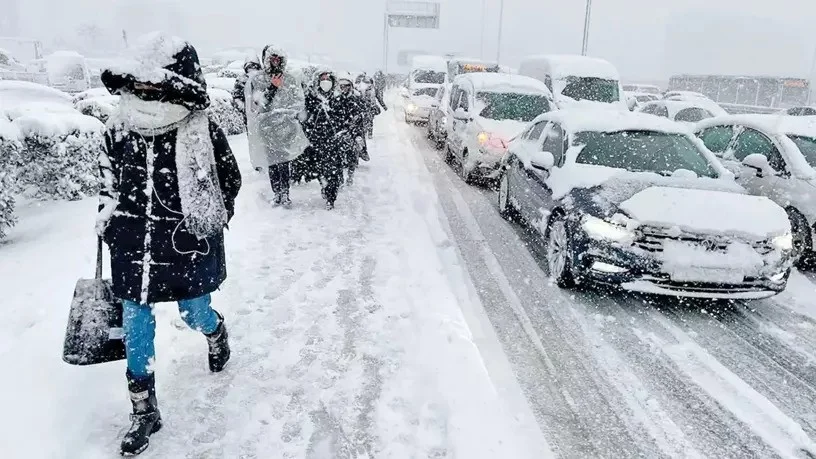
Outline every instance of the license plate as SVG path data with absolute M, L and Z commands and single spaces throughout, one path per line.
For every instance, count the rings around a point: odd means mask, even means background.
M 673 270 L 670 274 L 672 280 L 676 282 L 696 282 L 735 284 L 744 282 L 744 277 L 742 273 L 727 269 L 709 268 L 689 268 L 685 269 L 679 269 Z

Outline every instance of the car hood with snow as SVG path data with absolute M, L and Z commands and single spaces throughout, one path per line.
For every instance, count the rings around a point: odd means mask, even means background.
M 785 234 L 791 229 L 786 212 L 766 197 L 720 191 L 658 186 L 652 186 L 641 191 L 619 204 L 619 210 L 640 224 L 670 229 L 676 228 L 686 232 L 710 234 L 727 234 L 749 239 L 762 240 Z

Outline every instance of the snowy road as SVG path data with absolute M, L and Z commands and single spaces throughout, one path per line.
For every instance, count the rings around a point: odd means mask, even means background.
M 401 125 L 401 134 L 424 160 L 436 186 L 441 203 L 481 301 L 513 365 L 516 374 L 553 451 L 560 457 L 714 457 L 719 458 L 816 457 L 816 286 L 803 275 L 794 273 L 788 292 L 771 300 L 717 309 L 678 301 L 613 292 L 564 292 L 552 284 L 542 270 L 545 260 L 536 242 L 519 226 L 507 223 L 497 214 L 495 192 L 465 185 L 424 137 L 424 128 Z
M 543 259 L 524 230 L 499 218 L 493 192 L 464 184 L 425 139 L 421 129 L 398 122 L 393 111 L 379 118 L 370 162 L 359 172 L 357 184 L 344 190 L 334 212 L 324 211 L 317 184 L 295 186 L 291 211 L 272 207 L 267 179 L 249 168 L 244 137 L 230 139 L 246 180 L 227 239 L 229 279 L 213 304 L 227 316 L 234 352 L 226 372 L 212 376 L 206 369 L 206 346 L 201 336 L 185 328 L 173 305 L 158 305 L 157 364 L 158 398 L 166 423 L 143 458 L 435 458 L 658 457 L 765 458 L 816 455 L 816 276 L 795 274 L 786 293 L 772 300 L 718 310 L 618 293 L 562 292 L 542 273 Z M 20 222 L 0 249 L 0 267 L 5 317 L 0 323 L 0 404 L 11 414 L 0 421 L 0 458 L 113 458 L 129 420 L 122 363 L 89 368 L 72 368 L 59 360 L 68 305 L 76 278 L 93 272 L 95 199 L 20 206 Z

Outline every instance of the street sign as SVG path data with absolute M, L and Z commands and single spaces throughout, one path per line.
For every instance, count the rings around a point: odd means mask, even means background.
M 388 2 L 387 19 L 389 27 L 404 28 L 438 29 L 440 25 L 440 6 L 439 2 L 416 1 L 392 1 Z

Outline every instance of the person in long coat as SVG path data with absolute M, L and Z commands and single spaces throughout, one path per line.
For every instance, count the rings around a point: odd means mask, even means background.
M 315 72 L 310 90 L 306 93 L 306 119 L 303 124 L 305 131 L 315 155 L 318 159 L 320 166 L 320 178 L 322 186 L 322 194 L 326 202 L 327 209 L 333 210 L 343 178 L 344 156 L 345 150 L 340 145 L 346 141 L 342 131 L 342 121 L 333 104 L 337 82 L 334 73 L 328 69 L 322 68 Z
M 262 55 L 263 71 L 253 72 L 250 76 L 245 89 L 246 97 L 247 128 L 251 162 L 255 167 L 268 168 L 270 182 L 275 196 L 274 201 L 275 205 L 291 206 L 290 193 L 291 172 L 290 163 L 303 154 L 309 144 L 300 122 L 305 118 L 305 96 L 299 78 L 287 68 L 288 59 L 284 50 L 268 44 L 264 49 Z
M 155 324 L 152 306 L 160 302 L 177 302 L 183 320 L 192 328 L 204 334 L 209 347 L 209 370 L 221 372 L 231 356 L 224 316 L 212 309 L 210 295 L 227 279 L 223 231 L 234 214 L 234 203 L 241 186 L 240 172 L 225 135 L 205 111 L 210 103 L 196 51 L 192 45 L 178 38 L 155 33 L 140 39 L 133 62 L 121 63 L 103 72 L 102 81 L 110 92 L 121 96 L 119 111 L 110 120 L 104 150 L 100 156 L 100 169 L 103 182 L 97 231 L 110 248 L 113 294 L 123 301 L 123 324 L 127 358 L 126 376 L 132 404 L 131 426 L 121 444 L 121 455 L 135 455 L 147 448 L 150 435 L 161 429 L 162 421 L 157 401 L 153 368 Z
M 346 184 L 352 185 L 354 181 L 354 176 L 359 163 L 359 159 L 369 160 L 365 138 L 366 120 L 366 103 L 361 94 L 355 90 L 351 76 L 345 72 L 337 75 L 338 89 L 331 103 L 342 137 L 345 141 L 338 144 L 342 151 L 343 165 L 347 172 Z

